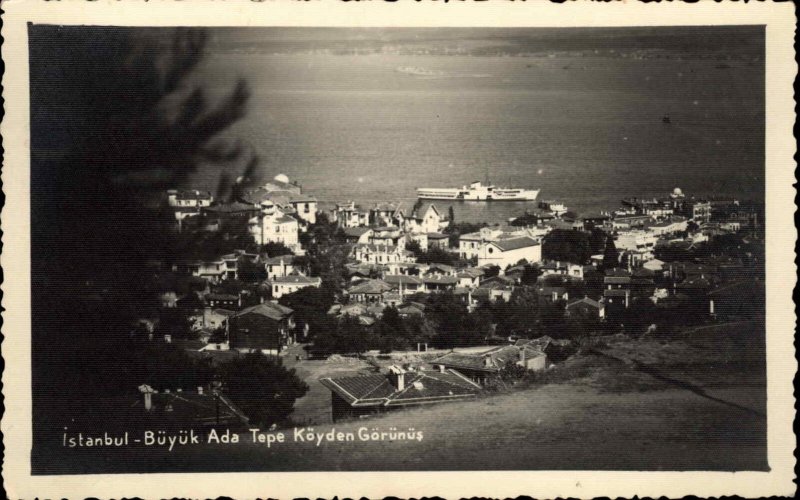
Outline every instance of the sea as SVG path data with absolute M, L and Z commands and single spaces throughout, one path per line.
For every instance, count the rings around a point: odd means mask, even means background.
M 577 213 L 619 208 L 622 197 L 664 196 L 678 186 L 688 196 L 729 196 L 749 200 L 764 200 L 765 164 L 764 60 L 725 56 L 701 57 L 673 52 L 618 53 L 615 49 L 528 53 L 493 51 L 479 55 L 469 50 L 454 54 L 394 51 L 372 52 L 271 50 L 269 43 L 252 49 L 211 51 L 196 75 L 213 100 L 229 91 L 238 79 L 245 79 L 251 91 L 247 115 L 223 133 L 223 138 L 240 141 L 258 155 L 260 163 L 252 185 L 283 173 L 319 199 L 323 208 L 348 199 L 366 206 L 387 200 L 413 206 L 417 187 L 459 187 L 479 179 L 499 186 L 541 189 L 539 200 L 558 200 Z M 537 202 L 438 202 L 443 212 L 452 204 L 457 221 L 500 223 L 537 206 Z M 215 191 L 221 171 L 220 165 L 203 165 L 191 181 L 193 187 Z

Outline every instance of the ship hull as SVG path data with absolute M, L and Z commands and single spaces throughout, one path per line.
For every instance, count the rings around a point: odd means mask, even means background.
M 455 189 L 451 191 L 445 189 L 439 190 L 417 189 L 418 199 L 465 201 L 536 201 L 540 190 L 520 190 L 510 193 L 487 193 L 483 192 L 477 193 Z

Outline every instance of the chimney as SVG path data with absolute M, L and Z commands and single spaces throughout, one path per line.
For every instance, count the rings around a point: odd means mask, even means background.
M 488 368 L 492 366 L 492 360 L 490 356 L 485 356 L 484 359 L 484 366 Z
M 629 298 L 630 294 L 629 290 L 625 290 L 625 307 L 628 308 L 629 306 Z
M 445 373 L 446 371 L 446 367 L 443 365 L 438 365 L 439 372 L 441 373 Z
M 519 348 L 520 356 L 520 362 L 522 365 L 524 367 L 526 363 L 526 350 L 524 346 L 523 346 Z
M 391 365 L 389 368 L 389 379 L 393 386 L 399 391 L 405 389 L 405 377 L 406 371 L 402 368 L 396 365 Z

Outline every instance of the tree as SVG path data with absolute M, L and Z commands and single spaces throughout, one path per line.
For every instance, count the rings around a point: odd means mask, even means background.
M 365 352 L 370 346 L 370 340 L 366 329 L 359 319 L 351 316 L 345 316 L 337 320 L 332 318 L 332 322 L 329 328 L 318 332 L 314 338 L 314 350 L 324 354 L 340 353 L 343 354 L 356 354 Z
M 286 255 L 294 255 L 293 251 L 281 242 L 267 242 L 263 247 L 264 250 L 270 258 Z
M 265 427 L 285 421 L 293 409 L 295 401 L 305 395 L 309 389 L 308 385 L 297 376 L 294 369 L 286 370 L 275 357 L 269 357 L 259 353 L 250 353 L 222 365 L 220 371 L 224 391 L 230 398 L 250 419 L 252 424 Z
M 330 288 L 322 287 L 306 287 L 289 294 L 283 295 L 279 298 L 279 303 L 294 310 L 294 314 L 295 320 L 298 330 L 303 331 L 308 326 L 309 335 L 312 337 L 329 325 L 329 319 L 327 312 L 334 303 L 335 298 L 333 292 Z
M 202 62 L 207 34 L 198 28 L 154 29 L 40 25 L 29 30 L 31 97 L 31 276 L 48 276 L 32 285 L 32 357 L 34 434 L 58 427 L 62 420 L 113 396 L 132 392 L 149 377 L 140 370 L 144 353 L 139 344 L 127 342 L 130 323 L 152 307 L 153 300 L 148 261 L 170 259 L 175 238 L 171 230 L 175 218 L 156 209 L 165 189 L 185 186 L 200 163 L 220 164 L 217 198 L 228 199 L 234 194 L 230 177 L 250 178 L 258 159 L 239 144 L 222 140 L 219 135 L 244 115 L 250 91 L 242 80 L 219 99 L 211 100 L 191 73 Z
M 542 273 L 538 266 L 532 265 L 525 265 L 520 280 L 522 285 L 535 285 L 539 277 Z
M 417 262 L 425 264 L 431 264 L 435 263 L 448 265 L 452 265 L 460 259 L 457 254 L 444 250 L 438 247 L 433 247 L 426 251 L 417 254 Z
M 492 278 L 493 277 L 498 276 L 500 271 L 500 267 L 496 265 L 489 265 L 484 268 L 484 279 Z
M 589 234 L 582 231 L 555 229 L 543 238 L 542 253 L 544 258 L 548 260 L 563 261 L 579 264 L 587 264 L 591 255 L 591 250 Z
M 604 269 L 611 269 L 619 267 L 619 255 L 615 245 L 613 237 L 609 236 L 606 240 L 606 244 L 603 256 L 603 265 Z

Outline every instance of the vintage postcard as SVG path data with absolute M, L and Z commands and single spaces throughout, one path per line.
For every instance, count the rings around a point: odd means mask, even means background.
M 3 239 L 4 483 L 10 497 L 414 497 L 579 497 L 791 495 L 794 488 L 794 244 L 794 12 L 791 4 L 587 2 L 283 2 L 94 2 L 4 1 Z

